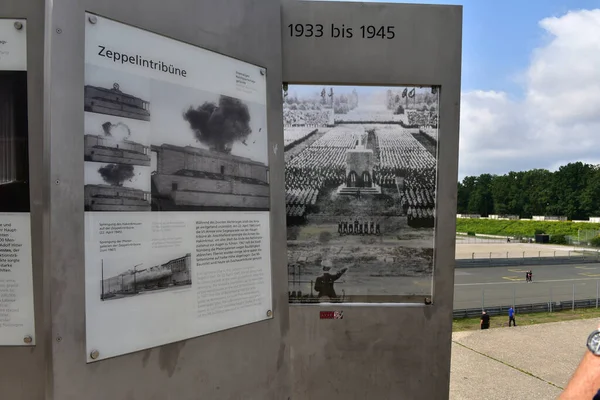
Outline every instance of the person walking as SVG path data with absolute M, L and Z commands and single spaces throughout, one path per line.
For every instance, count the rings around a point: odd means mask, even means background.
M 489 329 L 490 323 L 490 318 L 486 311 L 482 311 L 482 314 L 480 322 L 480 326 L 482 330 L 485 329 Z
M 508 311 L 509 321 L 509 327 L 511 327 L 511 322 L 516 328 L 516 321 L 514 316 L 515 312 L 514 313 L 514 308 L 511 306 Z

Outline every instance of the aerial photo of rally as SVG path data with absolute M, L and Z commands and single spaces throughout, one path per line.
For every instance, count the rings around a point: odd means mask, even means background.
M 433 265 L 438 126 L 438 92 L 436 87 L 385 87 L 284 85 L 284 124 L 289 300 L 293 303 L 332 302 L 391 302 L 422 301 L 431 294 L 431 281 Z

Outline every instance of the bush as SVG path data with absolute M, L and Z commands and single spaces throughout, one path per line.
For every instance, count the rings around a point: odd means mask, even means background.
M 594 247 L 600 247 L 600 236 L 594 238 L 590 241 L 590 245 Z
M 568 242 L 566 236 L 562 234 L 558 234 L 556 235 L 552 235 L 550 238 L 550 243 L 555 244 L 563 245 L 568 244 Z
M 474 232 L 467 232 L 467 235 L 470 236 L 476 236 L 476 233 Z
M 541 231 L 551 236 L 554 235 L 577 236 L 579 230 L 600 230 L 600 224 L 596 223 L 577 223 L 568 221 L 564 222 L 534 221 L 510 220 L 465 219 L 457 219 L 456 228 L 457 232 L 474 232 L 478 234 L 484 234 L 504 236 L 510 236 L 533 237 L 536 231 Z

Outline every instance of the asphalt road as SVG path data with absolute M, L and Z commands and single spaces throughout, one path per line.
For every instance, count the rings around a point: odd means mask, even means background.
M 572 265 L 560 265 L 509 267 L 463 268 L 455 268 L 455 284 L 454 309 L 475 308 L 506 305 L 564 301 L 571 300 L 575 293 L 575 300 L 596 298 L 600 282 L 600 264 L 574 264 Z M 528 284 L 525 280 L 525 273 L 527 269 L 531 269 L 533 273 L 533 282 Z

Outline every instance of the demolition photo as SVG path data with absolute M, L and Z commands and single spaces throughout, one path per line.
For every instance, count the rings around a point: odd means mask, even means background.
M 421 302 L 430 295 L 433 270 L 438 124 L 438 87 L 392 87 L 284 85 L 284 132 L 289 297 L 290 303 L 335 302 Z
M 151 90 L 153 108 L 151 150 L 152 164 L 152 211 L 269 211 L 270 189 L 267 145 L 266 106 L 221 94 L 199 90 L 161 81 L 152 81 Z
M 100 263 L 101 273 L 101 301 L 127 298 L 139 295 L 159 293 L 170 290 L 187 288 L 191 287 L 191 253 L 186 254 L 176 254 L 169 256 L 162 256 L 148 257 L 148 261 L 134 262 L 124 257 L 112 259 L 102 259 Z
M 150 137 L 151 131 L 149 122 L 133 119 L 89 112 L 85 112 L 84 119 L 85 126 L 84 149 L 84 160 L 89 161 L 137 165 L 151 167 Z
M 85 211 L 150 211 L 151 207 L 150 180 L 150 168 L 136 165 L 111 163 L 84 162 L 84 177 L 85 187 L 84 191 L 85 201 Z
M 27 92 L 27 71 L 0 71 L 0 212 L 30 212 L 29 182 L 28 135 Z

